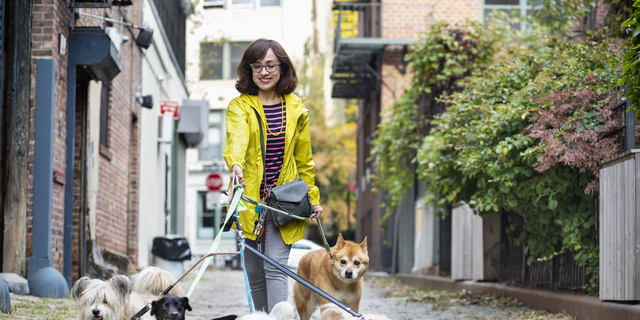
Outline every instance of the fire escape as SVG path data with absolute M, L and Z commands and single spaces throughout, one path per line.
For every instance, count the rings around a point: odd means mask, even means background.
M 358 1 L 334 1 L 333 6 L 334 14 L 337 19 L 335 25 L 334 54 L 333 73 L 331 77 L 333 83 L 332 98 L 346 98 L 367 99 L 369 95 L 376 87 L 376 80 L 385 83 L 380 74 L 381 58 L 382 51 L 388 46 L 401 46 L 406 50 L 409 44 L 415 41 L 414 39 L 399 39 L 383 38 L 381 25 L 383 8 L 380 2 Z

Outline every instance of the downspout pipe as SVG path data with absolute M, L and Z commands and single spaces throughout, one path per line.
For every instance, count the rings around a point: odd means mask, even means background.
M 69 296 L 69 283 L 52 265 L 52 217 L 54 144 L 55 84 L 56 77 L 55 68 L 55 61 L 50 59 L 37 59 L 36 64 L 35 132 L 34 153 L 33 213 L 32 238 L 32 254 L 28 262 L 28 276 L 29 294 L 36 296 L 54 298 L 65 298 Z M 67 182 L 67 186 L 72 183 Z

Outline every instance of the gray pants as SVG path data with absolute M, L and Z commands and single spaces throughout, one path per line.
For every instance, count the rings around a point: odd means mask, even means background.
M 264 261 L 252 252 L 245 251 L 245 267 L 249 280 L 253 302 L 256 310 L 269 313 L 277 303 L 288 300 L 288 277 L 269 263 Z M 274 225 L 273 221 L 272 212 L 267 212 L 264 226 L 264 235 L 260 238 L 261 244 L 261 251 L 267 256 L 279 263 L 286 266 L 291 248 L 291 246 L 285 244 L 278 228 Z M 246 244 L 256 249 L 258 248 L 257 242 L 247 239 Z

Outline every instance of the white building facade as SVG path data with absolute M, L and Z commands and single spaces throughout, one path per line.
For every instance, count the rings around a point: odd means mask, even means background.
M 143 53 L 142 64 L 142 79 L 138 97 L 151 98 L 151 104 L 141 110 L 140 161 L 139 181 L 140 185 L 139 200 L 138 233 L 137 241 L 138 255 L 137 265 L 143 267 L 153 264 L 152 249 L 152 242 L 155 237 L 175 233 L 183 233 L 176 230 L 177 220 L 171 213 L 179 203 L 174 203 L 172 193 L 177 167 L 175 166 L 178 149 L 173 146 L 176 127 L 176 121 L 170 116 L 163 116 L 160 111 L 161 101 L 166 100 L 176 102 L 180 105 L 189 97 L 183 72 L 176 58 L 175 49 L 171 45 L 154 0 L 145 0 L 143 4 L 143 26 L 153 29 L 153 44 Z
M 205 0 L 199 2 L 187 22 L 187 61 L 186 74 L 187 84 L 192 99 L 201 99 L 209 102 L 209 119 L 208 148 L 187 151 L 187 166 L 189 171 L 187 180 L 186 213 L 188 224 L 186 234 L 194 255 L 203 255 L 207 252 L 224 214 L 224 209 L 213 203 L 218 194 L 209 195 L 210 207 L 207 207 L 207 189 L 205 182 L 207 175 L 212 172 L 219 172 L 224 179 L 223 190 L 226 190 L 229 179 L 229 172 L 222 158 L 226 130 L 225 125 L 225 111 L 230 101 L 240 95 L 235 88 L 236 76 L 235 72 L 244 51 L 252 41 L 263 38 L 276 40 L 283 46 L 296 66 L 299 72 L 305 58 L 305 45 L 315 37 L 322 37 L 322 49 L 333 50 L 325 44 L 331 43 L 325 36 L 330 25 L 331 1 L 323 0 Z M 234 250 L 235 244 L 233 234 L 223 235 L 223 243 L 218 251 Z M 323 10 L 313 10 L 321 6 Z

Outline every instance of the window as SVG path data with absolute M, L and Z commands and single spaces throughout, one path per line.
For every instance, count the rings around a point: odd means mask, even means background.
M 216 80 L 223 79 L 222 70 L 222 62 L 223 64 L 222 55 L 222 43 L 201 43 L 200 51 L 201 67 L 201 80 Z
M 224 145 L 223 131 L 224 127 L 224 123 L 223 110 L 210 110 L 209 117 L 208 145 L 206 149 L 201 149 L 199 153 L 199 160 L 203 161 L 217 159 L 221 159 L 223 151 Z
M 227 209 L 218 204 L 218 198 L 221 194 L 219 192 L 215 193 L 210 193 L 206 191 L 198 191 L 198 221 L 197 238 L 202 239 L 212 239 L 219 231 L 222 220 L 226 215 Z
M 228 42 L 224 43 L 206 42 L 201 44 L 200 48 L 201 66 L 201 80 L 223 80 L 236 79 L 237 75 L 236 70 L 240 62 L 244 52 L 251 42 Z
M 488 18 L 493 10 L 498 10 L 506 12 L 509 16 L 513 16 L 522 17 L 532 14 L 532 7 L 536 5 L 540 4 L 541 0 L 484 0 L 484 8 L 483 17 L 485 21 Z M 515 28 L 522 29 L 525 27 L 523 23 L 519 23 L 512 26 Z
M 261 0 L 260 6 L 261 5 L 262 7 L 275 6 L 280 6 L 280 0 Z

